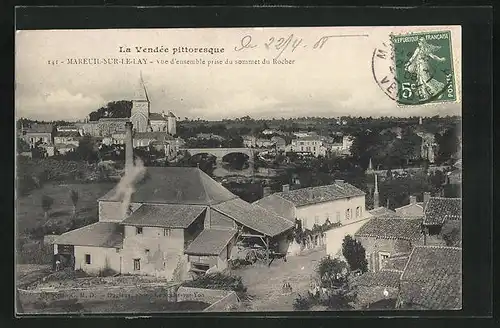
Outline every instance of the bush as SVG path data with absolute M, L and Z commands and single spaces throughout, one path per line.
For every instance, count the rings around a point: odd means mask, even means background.
M 306 296 L 304 296 L 298 295 L 298 296 L 294 301 L 293 306 L 295 310 L 303 311 L 305 310 L 309 310 L 314 304 L 315 306 L 316 301 L 309 292 Z
M 234 291 L 240 293 L 246 293 L 247 289 L 244 285 L 241 277 L 225 273 L 219 272 L 208 274 L 199 277 L 194 280 L 184 282 L 181 286 L 199 288 L 214 289 L 229 290 Z

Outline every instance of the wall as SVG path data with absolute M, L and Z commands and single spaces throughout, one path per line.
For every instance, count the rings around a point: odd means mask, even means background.
M 164 229 L 156 227 L 143 227 L 143 234 L 136 235 L 136 227 L 132 226 L 125 226 L 123 248 L 121 252 L 122 258 L 122 273 L 156 275 L 170 279 L 183 254 L 184 248 L 184 229 L 170 229 L 170 236 L 164 236 Z M 134 270 L 134 259 L 140 259 L 140 271 Z M 150 253 L 145 253 L 147 248 Z
M 337 217 L 337 211 L 340 215 L 340 222 L 343 224 L 347 224 L 351 222 L 354 222 L 366 216 L 365 209 L 365 196 L 358 196 L 347 199 L 342 199 L 298 207 L 296 211 L 297 218 L 301 220 L 303 228 L 313 229 L 312 228 L 314 224 L 323 225 L 328 217 L 331 223 L 338 222 Z M 351 219 L 346 219 L 346 210 L 351 208 Z M 356 217 L 356 210 L 357 206 L 361 208 L 360 217 Z
M 387 290 L 389 294 L 387 298 L 397 299 L 398 295 L 398 288 L 393 287 L 373 286 L 367 287 L 369 286 L 358 286 L 356 288 L 357 294 L 355 304 L 356 308 L 362 308 L 372 303 L 385 299 L 383 292 Z
M 121 206 L 121 202 L 117 201 L 99 201 L 99 222 L 120 222 L 124 220 Z M 137 210 L 142 204 L 136 203 L 131 203 L 130 205 L 133 211 Z
M 334 228 L 326 232 L 325 235 L 326 253 L 334 257 L 338 255 L 342 248 L 343 239 L 348 235 L 354 236 L 355 233 L 365 224 L 369 221 L 369 218 L 364 219 L 349 223 L 350 224 L 343 225 L 337 228 Z
M 111 269 L 117 272 L 120 272 L 121 259 L 120 254 L 115 248 L 94 247 L 86 246 L 74 246 L 75 264 L 75 269 L 81 269 L 89 273 L 93 274 L 97 274 L 101 271 L 107 268 Z M 86 265 L 85 257 L 86 253 L 91 255 L 91 263 Z
M 164 284 L 142 284 L 131 286 L 108 286 L 110 287 L 99 286 L 88 288 L 80 288 L 60 289 L 52 291 L 32 290 L 28 290 L 18 289 L 19 295 L 23 308 L 28 307 L 34 303 L 51 303 L 55 301 L 76 300 L 83 302 L 108 301 L 124 300 L 139 296 L 146 295 L 153 300 L 165 300 L 176 302 L 179 285 L 177 284 L 168 285 Z
M 379 262 L 379 252 L 386 252 L 390 254 L 390 255 L 400 253 L 407 253 L 411 252 L 412 248 L 417 245 L 423 245 L 423 238 L 417 241 L 410 242 L 410 241 L 394 239 L 387 239 L 372 237 L 354 237 L 362 244 L 365 249 L 368 262 L 368 266 L 369 270 L 373 271 L 377 271 L 380 269 Z

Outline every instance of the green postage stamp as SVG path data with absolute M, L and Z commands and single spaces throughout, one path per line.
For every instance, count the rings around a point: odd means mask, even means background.
M 391 40 L 393 48 L 394 70 L 395 79 L 397 86 L 397 102 L 404 105 L 413 105 L 425 103 L 452 101 L 457 100 L 455 81 L 453 67 L 453 61 L 451 39 L 451 34 L 448 30 L 439 32 L 431 32 L 415 33 L 399 35 L 392 35 Z

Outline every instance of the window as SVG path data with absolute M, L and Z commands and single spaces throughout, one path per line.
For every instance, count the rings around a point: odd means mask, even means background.
M 162 231 L 164 231 L 164 236 L 166 236 L 170 237 L 171 235 L 171 230 L 166 228 Z
M 314 222 L 315 224 L 319 224 L 319 217 L 317 216 L 315 216 Z
M 149 249 L 145 249 L 145 254 L 148 255 L 149 255 L 150 250 Z
M 85 254 L 85 263 L 87 264 L 91 264 L 91 255 L 89 254 Z
M 346 211 L 346 220 L 350 220 L 351 216 L 351 211 L 352 210 L 348 209 Z
M 356 209 L 356 218 L 359 218 L 361 215 L 361 208 L 358 206 Z
M 136 227 L 136 234 L 138 235 L 143 233 L 143 228 L 141 227 Z
M 336 213 L 336 221 L 339 222 L 340 222 L 341 218 L 340 217 L 340 213 L 338 210 Z
M 140 259 L 134 259 L 134 271 L 140 271 Z
M 390 257 L 390 253 L 386 252 L 379 252 L 379 269 L 381 269 L 385 263 L 388 258 Z

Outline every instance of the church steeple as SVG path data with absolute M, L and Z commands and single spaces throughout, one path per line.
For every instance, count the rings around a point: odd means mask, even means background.
M 379 206 L 379 196 L 378 187 L 377 174 L 374 175 L 375 181 L 375 186 L 373 195 L 374 207 L 374 208 L 378 208 Z
M 149 122 L 150 114 L 150 102 L 146 87 L 141 72 L 139 82 L 138 88 L 136 90 L 132 104 L 131 115 L 130 120 L 133 124 L 134 128 L 137 132 L 145 132 L 150 130 L 150 120 Z
M 369 162 L 369 164 L 367 170 L 364 172 L 367 174 L 371 174 L 373 173 L 373 169 L 372 160 L 370 157 Z
M 136 90 L 135 97 L 134 95 L 134 100 L 139 101 L 145 101 L 149 103 L 149 98 L 146 86 L 145 85 L 142 74 L 142 71 L 141 71 L 139 80 L 138 87 Z

